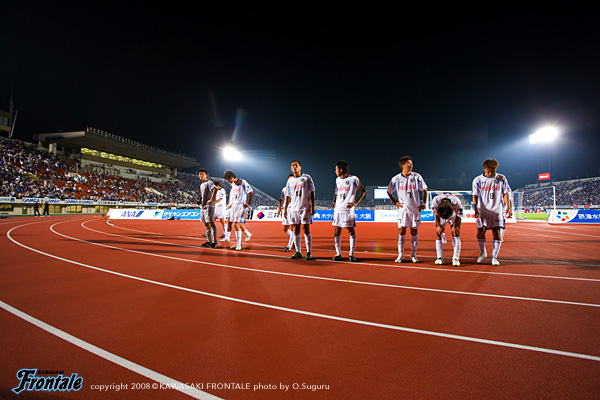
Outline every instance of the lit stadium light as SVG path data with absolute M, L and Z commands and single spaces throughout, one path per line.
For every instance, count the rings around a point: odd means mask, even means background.
M 223 156 L 226 160 L 231 161 L 240 161 L 242 157 L 242 154 L 231 146 L 228 146 L 223 149 Z
M 530 144 L 541 142 L 552 142 L 556 138 L 558 134 L 558 130 L 554 127 L 545 127 L 528 136 Z

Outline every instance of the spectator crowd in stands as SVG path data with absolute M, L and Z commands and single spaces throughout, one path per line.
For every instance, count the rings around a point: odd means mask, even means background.
M 118 176 L 119 170 L 112 166 L 89 165 L 82 168 L 74 157 L 56 156 L 30 143 L 0 137 L 0 149 L 1 153 L 0 172 L 1 183 L 0 197 L 16 197 L 72 199 L 162 203 L 173 204 L 196 204 L 199 196 L 199 183 L 197 175 L 180 172 L 176 178 L 165 177 L 162 181 L 139 175 L 138 179 L 131 179 Z M 552 183 L 556 186 L 556 203 L 558 207 L 590 206 L 600 206 L 600 177 Z M 531 185 L 517 190 L 523 193 L 522 205 L 525 211 L 544 210 L 553 206 L 553 192 L 550 186 L 540 187 Z M 278 201 L 256 189 L 253 199 L 253 207 L 265 206 L 276 207 Z M 359 208 L 379 209 L 394 208 L 388 200 L 363 200 Z M 315 205 L 321 208 L 331 208 L 332 200 L 317 200 Z M 229 191 L 229 184 L 219 177 L 222 187 Z
M 81 168 L 74 157 L 56 156 L 30 143 L 0 137 L 0 148 L 1 152 L 0 173 L 1 185 L 0 196 L 20 198 L 47 198 L 70 199 L 165 203 L 172 204 L 196 204 L 199 196 L 199 181 L 197 175 L 180 172 L 176 178 L 166 178 L 158 182 L 140 175 L 139 179 L 132 179 L 116 176 L 119 171 L 112 167 L 102 168 L 93 164 L 88 168 Z M 254 197 L 253 206 L 277 206 L 276 201 L 258 190 Z M 229 190 L 229 185 L 219 178 L 225 190 Z

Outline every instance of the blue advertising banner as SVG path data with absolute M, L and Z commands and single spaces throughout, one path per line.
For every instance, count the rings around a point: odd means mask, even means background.
M 548 223 L 600 223 L 600 210 L 593 210 L 554 210 L 550 212 L 548 219 Z
M 176 209 L 174 210 L 164 210 L 162 213 L 161 219 L 190 220 L 200 220 L 201 212 L 200 210 L 180 210 Z
M 375 222 L 375 214 L 374 210 L 355 210 L 356 221 L 359 222 L 366 222 L 364 221 Z M 317 210 L 313 216 L 313 221 L 332 221 L 333 217 L 334 210 Z

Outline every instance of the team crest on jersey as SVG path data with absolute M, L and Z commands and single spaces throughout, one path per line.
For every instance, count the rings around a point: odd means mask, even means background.
M 345 181 L 345 183 L 348 187 L 350 184 L 350 182 L 349 181 Z

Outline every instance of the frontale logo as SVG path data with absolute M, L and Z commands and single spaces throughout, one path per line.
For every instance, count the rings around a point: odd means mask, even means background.
M 74 373 L 69 377 L 65 377 L 60 373 L 53 376 L 36 376 L 37 369 L 20 369 L 16 375 L 19 380 L 19 385 L 11 390 L 18 395 L 23 391 L 46 391 L 50 392 L 57 391 L 63 392 L 68 391 L 78 391 L 82 388 L 83 378 Z

